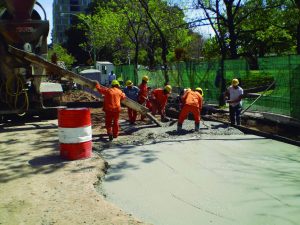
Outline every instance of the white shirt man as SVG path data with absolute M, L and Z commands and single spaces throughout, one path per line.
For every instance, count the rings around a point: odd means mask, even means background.
M 241 123 L 240 114 L 242 109 L 241 104 L 242 106 L 243 89 L 237 85 L 239 85 L 239 83 L 238 79 L 233 79 L 232 81 L 232 85 L 228 88 L 225 94 L 225 97 L 229 97 L 229 100 L 227 100 L 227 103 L 229 103 L 229 107 L 230 119 L 231 125 L 236 125 L 234 124 L 240 125 Z
M 235 86 L 231 85 L 227 90 L 229 94 L 229 99 L 230 101 L 231 102 L 227 101 L 231 106 L 235 106 L 239 104 L 242 105 L 242 99 L 241 101 L 243 94 L 243 89 L 239 86 Z

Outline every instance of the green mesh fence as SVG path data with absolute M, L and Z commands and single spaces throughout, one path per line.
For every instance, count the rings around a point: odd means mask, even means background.
M 249 111 L 253 111 L 268 112 L 290 116 L 296 119 L 300 119 L 300 104 L 298 98 L 300 95 L 300 56 L 295 55 L 291 56 L 258 58 L 258 70 L 250 70 L 247 61 L 242 59 L 236 60 L 226 60 L 224 63 L 224 76 L 227 88 L 234 77 L 240 79 L 240 86 L 247 92 L 251 93 L 254 87 L 254 93 L 263 94 L 261 98 L 252 105 Z M 218 104 L 221 95 L 222 77 L 219 60 L 209 62 L 182 62 L 169 65 L 168 75 L 170 80 L 169 82 L 175 92 L 179 93 L 179 89 L 201 87 L 204 91 L 204 98 L 206 103 L 214 104 Z M 148 85 L 154 88 L 163 87 L 165 81 L 162 70 L 150 71 L 144 68 L 139 68 L 137 83 L 141 82 L 143 76 L 147 75 L 150 79 Z M 124 81 L 128 79 L 134 80 L 134 71 L 133 66 L 118 66 L 116 72 Z M 243 98 L 243 108 L 248 107 L 257 98 Z M 260 87 L 263 90 L 270 85 L 275 80 L 275 85 L 267 91 L 259 91 Z
M 132 65 L 121 65 L 116 67 L 116 73 L 117 79 L 120 83 L 122 86 L 128 80 L 135 81 L 134 72 L 134 66 Z

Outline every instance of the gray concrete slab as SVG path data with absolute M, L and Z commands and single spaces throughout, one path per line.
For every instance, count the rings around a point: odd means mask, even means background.
M 159 225 L 189 225 L 200 224 L 241 225 L 295 225 L 300 223 L 300 148 L 295 146 L 251 135 L 236 134 L 228 135 L 210 135 L 205 130 L 202 135 L 194 135 L 170 136 L 166 139 L 161 139 L 154 144 L 150 143 L 139 146 L 129 145 L 104 150 L 102 154 L 111 167 L 98 190 L 109 200 L 123 209 L 146 222 Z

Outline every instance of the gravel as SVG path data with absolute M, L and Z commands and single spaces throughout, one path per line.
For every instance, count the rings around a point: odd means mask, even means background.
M 183 129 L 181 132 L 177 132 L 177 123 L 173 121 L 165 123 L 163 127 L 158 127 L 152 124 L 148 125 L 131 125 L 126 121 L 120 121 L 121 130 L 126 135 L 122 135 L 110 142 L 105 138 L 94 140 L 94 150 L 101 151 L 108 148 L 126 145 L 138 145 L 158 143 L 164 141 L 172 140 L 177 139 L 179 140 L 184 139 L 199 139 L 207 137 L 213 135 L 243 135 L 244 133 L 235 128 L 229 126 L 221 123 L 208 121 L 201 121 L 200 126 L 200 130 L 197 132 L 195 132 L 194 127 L 194 121 L 186 120 L 183 125 Z

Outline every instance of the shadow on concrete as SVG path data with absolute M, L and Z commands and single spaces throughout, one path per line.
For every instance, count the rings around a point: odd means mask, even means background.
M 180 131 L 175 130 L 171 131 L 167 131 L 166 133 L 171 136 L 179 136 L 191 134 L 195 133 L 195 131 L 193 130 L 187 130 L 183 129 Z
M 57 129 L 57 125 L 55 124 L 42 125 L 36 124 L 18 124 L 14 126 L 3 126 L 1 132 L 10 133 L 12 132 L 25 131 L 38 129 L 42 130 Z M 20 126 L 24 126 L 25 127 L 20 127 Z M 17 126 L 19 127 L 16 127 Z
M 30 177 L 37 174 L 47 174 L 52 173 L 64 167 L 67 162 L 62 160 L 58 157 L 59 151 L 59 144 L 57 134 L 57 126 L 50 124 L 43 124 L 35 126 L 37 124 L 32 124 L 28 127 L 27 123 L 26 126 L 17 128 L 11 127 L 2 135 L 5 139 L 0 141 L 1 150 L 0 155 L 1 164 L 0 167 L 0 183 L 8 182 L 19 178 Z M 28 139 L 24 138 L 24 135 L 28 135 Z M 33 131 L 28 133 L 25 132 L 31 130 Z M 34 139 L 31 135 L 35 135 Z M 23 138 L 19 138 L 20 135 Z M 44 150 L 45 154 L 43 155 Z
M 66 162 L 66 160 L 64 160 L 58 155 L 45 155 L 47 156 L 43 156 L 37 157 L 33 159 L 28 161 L 29 164 L 33 167 L 38 167 L 48 165 L 55 165 L 60 164 Z
M 51 148 L 56 149 L 57 143 L 48 141 L 41 141 L 36 146 L 34 143 L 31 145 L 35 145 L 34 149 L 28 148 L 24 148 L 22 153 L 18 155 L 19 150 L 14 151 L 13 149 L 5 150 L 1 150 L 0 156 L 2 163 L 0 171 L 0 183 L 4 183 L 20 178 L 29 177 L 38 174 L 46 174 L 54 172 L 59 169 L 63 168 L 65 164 L 56 154 L 58 154 L 54 152 L 48 155 L 33 157 L 30 156 L 30 151 L 37 151 L 43 148 Z M 15 145 L 20 145 L 16 140 Z
M 218 124 L 216 125 L 211 125 L 211 129 L 215 129 L 224 128 L 225 129 L 229 127 L 229 125 L 225 124 Z

